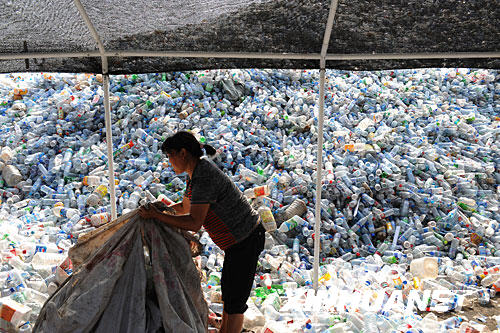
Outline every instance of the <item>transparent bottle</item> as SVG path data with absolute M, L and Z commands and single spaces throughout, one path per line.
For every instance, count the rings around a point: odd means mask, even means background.
M 111 218 L 110 214 L 106 212 L 104 213 L 93 214 L 90 219 L 93 226 L 98 227 L 103 225 L 109 222 Z
M 302 227 L 307 225 L 309 223 L 297 215 L 296 215 L 291 218 L 283 222 L 278 229 L 278 231 L 283 232 L 287 232 L 297 227 L 297 226 L 301 226 Z
M 108 192 L 108 190 L 106 186 L 101 184 L 87 197 L 86 201 L 87 205 L 92 206 L 97 206 L 106 195 Z
M 307 208 L 306 204 L 303 200 L 299 199 L 295 199 L 285 211 L 283 217 L 286 221 L 296 215 L 298 216 L 302 216 L 303 215 L 307 212 Z
M 82 181 L 82 184 L 86 186 L 96 186 L 100 184 L 100 177 L 98 176 L 85 176 Z
M 244 191 L 244 194 L 246 198 L 252 199 L 256 198 L 260 196 L 266 196 L 270 195 L 270 190 L 268 185 L 263 185 L 261 186 L 260 186 L 248 189 Z
M 276 222 L 272 213 L 272 212 L 269 207 L 265 206 L 261 206 L 258 210 L 258 213 L 260 217 L 262 225 L 263 225 L 266 231 L 270 232 L 276 230 L 277 226 L 276 227 Z

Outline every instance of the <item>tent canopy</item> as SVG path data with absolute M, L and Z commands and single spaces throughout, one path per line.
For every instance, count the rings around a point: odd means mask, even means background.
M 35 71 L 109 73 L 109 74 L 228 68 L 318 68 L 321 55 L 325 56 L 327 68 L 366 70 L 395 68 L 450 67 L 500 68 L 499 51 L 500 11 L 497 0 L 470 1 L 454 0 L 380 0 L 376 1 L 318 0 L 209 0 L 205 1 L 179 0 L 170 1 L 162 0 L 139 1 L 125 0 L 63 0 L 59 1 L 33 0 L 18 2 L 7 0 L 0 3 L 0 20 L 2 27 L 2 37 L 0 41 L 0 72 L 16 72 Z M 330 16 L 333 24 L 326 24 Z

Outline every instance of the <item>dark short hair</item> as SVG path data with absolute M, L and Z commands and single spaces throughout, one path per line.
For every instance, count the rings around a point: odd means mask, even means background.
M 180 131 L 167 138 L 162 144 L 161 149 L 165 154 L 174 152 L 179 152 L 183 147 L 187 151 L 194 157 L 199 157 L 203 156 L 203 152 L 202 148 L 206 150 L 207 155 L 214 155 L 216 152 L 215 148 L 207 144 L 203 145 L 198 141 L 192 133 L 185 131 Z

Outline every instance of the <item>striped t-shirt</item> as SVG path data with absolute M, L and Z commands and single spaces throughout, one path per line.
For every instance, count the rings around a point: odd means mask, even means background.
M 186 190 L 184 194 L 191 202 L 191 204 L 211 204 L 203 225 L 206 230 L 216 245 L 223 250 L 224 250 L 246 238 L 253 230 L 259 222 L 258 214 L 251 206 L 243 194 L 229 178 L 212 162 L 202 157 L 193 172 L 191 180 L 188 175 Z

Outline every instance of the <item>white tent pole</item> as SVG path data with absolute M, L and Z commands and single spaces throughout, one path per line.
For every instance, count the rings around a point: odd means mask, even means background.
M 23 54 L 19 53 L 6 53 L 0 54 L 0 60 L 7 60 L 28 59 L 32 59 L 55 58 L 81 58 L 100 57 L 101 53 L 97 51 L 91 51 L 87 52 L 51 52 L 47 53 L 39 52 L 27 52 Z
M 317 130 L 318 135 L 316 181 L 315 224 L 314 255 L 313 278 L 313 288 L 316 294 L 317 293 L 318 287 L 319 257 L 320 249 L 321 217 L 321 197 L 323 173 L 323 147 L 324 113 L 325 81 L 325 69 L 326 63 L 325 56 L 326 56 L 338 3 L 338 0 L 331 0 L 331 4 L 326 26 L 321 50 L 320 69 L 319 105 L 318 122 Z
M 111 109 L 109 97 L 110 91 L 110 87 L 108 69 L 108 64 L 107 57 L 103 56 L 102 59 L 103 81 L 104 100 L 105 112 L 106 141 L 107 148 L 108 166 L 108 173 L 110 194 L 111 214 L 112 220 L 117 219 L 116 198 L 116 187 L 114 175 L 113 145 L 112 137 L 111 114 Z
M 106 139 L 108 160 L 108 173 L 110 194 L 111 212 L 111 216 L 113 220 L 117 218 L 117 216 L 115 186 L 114 168 L 112 139 L 110 103 L 109 98 L 109 74 L 104 74 L 103 77 L 104 88 L 103 86 L 104 94 L 105 118 L 106 135 Z
M 130 57 L 169 57 L 176 58 L 180 57 L 195 58 L 223 58 L 276 59 L 321 60 L 322 54 L 304 54 L 282 53 L 266 53 L 222 52 L 194 52 L 144 51 L 106 51 L 105 56 Z M 372 53 L 368 54 L 332 54 L 326 55 L 326 48 L 325 53 L 326 60 L 366 60 L 389 59 L 399 60 L 404 59 L 415 59 L 468 58 L 500 58 L 500 52 L 474 52 L 434 53 L 396 53 L 376 54 Z
M 106 137 L 108 164 L 108 175 L 110 199 L 111 211 L 111 219 L 113 220 L 117 218 L 116 197 L 114 172 L 113 149 L 111 119 L 111 110 L 109 96 L 110 89 L 108 69 L 108 60 L 105 51 L 104 45 L 101 40 L 85 9 L 79 0 L 74 0 L 74 2 L 98 46 L 99 50 L 99 55 L 102 61 L 103 87 L 104 95 L 105 119 Z
M 123 57 L 161 57 L 184 58 L 227 58 L 250 59 L 274 59 L 319 60 L 320 58 L 320 54 L 281 53 L 263 53 L 241 52 L 214 52 L 192 51 L 145 51 L 140 50 L 136 51 L 107 51 L 106 56 Z
M 464 58 L 468 59 L 477 58 L 500 58 L 500 52 L 469 52 L 437 53 L 439 52 L 434 53 L 400 53 L 374 54 L 376 53 L 368 54 L 330 54 L 326 56 L 326 60 L 396 60 L 431 59 L 460 59 Z
M 323 167 L 323 136 L 324 114 L 324 101 L 325 69 L 323 66 L 320 70 L 319 104 L 318 122 L 317 131 L 318 129 L 317 155 L 316 186 L 315 220 L 314 235 L 315 235 L 314 242 L 314 255 L 313 278 L 313 287 L 316 293 L 318 289 L 319 254 L 320 252 L 320 237 L 321 215 L 321 199 Z
M 332 0 L 331 2 L 328 19 L 327 18 L 327 23 L 325 29 L 321 51 L 321 61 L 325 58 L 330 40 L 331 33 L 333 25 L 333 23 L 336 13 L 338 5 L 338 0 Z
M 105 49 L 103 44 L 98 34 L 89 17 L 80 0 L 74 0 L 74 2 L 79 12 L 86 24 L 92 35 L 98 46 L 101 55 L 104 55 Z
M 303 60 L 320 60 L 320 54 L 279 53 L 262 53 L 228 52 L 199 52 L 195 51 L 191 52 L 159 51 L 145 51 L 141 50 L 133 51 L 111 51 L 102 52 L 97 51 L 79 52 L 53 52 L 49 53 L 37 52 L 15 53 L 0 53 L 0 60 L 30 59 L 47 58 L 75 58 L 98 57 L 103 55 L 107 57 L 160 57 L 183 58 L 227 58 L 250 59 L 280 59 Z
M 16 53 L 4 53 L 0 54 L 0 60 L 32 59 L 51 58 L 79 58 L 100 57 L 104 56 L 109 57 L 160 57 L 183 58 L 214 58 L 225 59 L 229 58 L 244 59 L 279 59 L 302 60 L 321 60 L 321 54 L 305 54 L 283 53 L 249 53 L 227 52 L 175 52 L 143 51 L 140 50 L 136 51 L 106 51 L 103 53 L 97 51 L 79 52 L 60 52 L 44 53 L 38 52 Z M 456 52 L 452 53 L 396 53 L 374 54 L 329 54 L 325 56 L 327 61 L 352 60 L 412 60 L 421 59 L 457 59 L 500 58 L 500 52 Z

